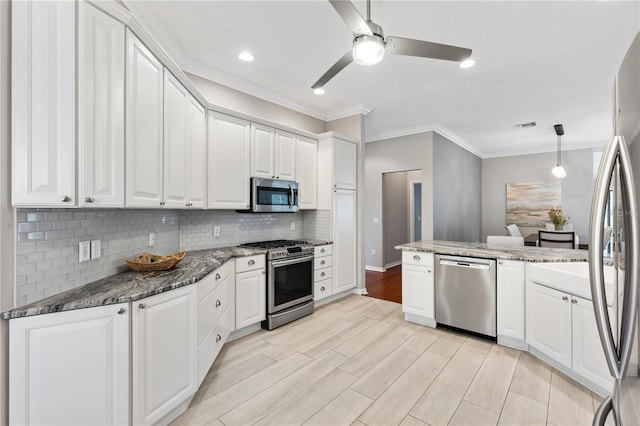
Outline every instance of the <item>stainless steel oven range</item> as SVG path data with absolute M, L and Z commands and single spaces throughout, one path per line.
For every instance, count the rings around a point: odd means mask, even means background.
M 241 246 L 267 249 L 267 319 L 261 323 L 263 328 L 271 330 L 314 312 L 314 248 L 305 241 L 295 240 L 275 240 L 243 244 Z

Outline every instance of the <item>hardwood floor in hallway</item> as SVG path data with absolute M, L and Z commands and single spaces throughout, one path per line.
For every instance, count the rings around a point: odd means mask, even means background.
M 367 296 L 398 303 L 402 303 L 402 266 L 398 265 L 389 269 L 385 272 L 366 271 L 366 280 Z

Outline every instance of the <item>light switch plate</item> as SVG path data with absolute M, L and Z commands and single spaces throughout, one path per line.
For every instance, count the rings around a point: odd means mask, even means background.
M 290 230 L 293 231 L 295 230 L 295 222 L 291 222 L 290 225 Z
M 216 237 L 220 237 L 220 226 L 214 226 L 213 231 L 213 236 Z
M 155 246 L 156 240 L 156 236 L 155 232 L 150 232 L 149 235 L 149 246 L 151 247 Z
M 91 260 L 97 259 L 101 257 L 101 240 L 91 240 Z
M 90 242 L 88 241 L 82 241 L 84 242 L 79 242 L 79 263 L 85 262 L 90 260 Z

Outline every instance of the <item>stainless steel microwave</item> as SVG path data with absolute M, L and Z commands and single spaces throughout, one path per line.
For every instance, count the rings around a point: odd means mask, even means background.
M 298 201 L 298 183 L 293 181 L 258 178 L 253 177 L 251 180 L 251 212 L 296 212 L 299 210 Z

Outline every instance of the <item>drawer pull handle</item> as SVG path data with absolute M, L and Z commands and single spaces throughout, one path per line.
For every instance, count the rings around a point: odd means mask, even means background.
M 323 286 L 321 288 L 322 293 L 323 292 L 327 289 Z
M 321 260 L 320 264 L 323 265 L 325 264 L 325 260 Z
M 145 303 L 141 303 L 138 305 L 139 309 L 144 309 L 146 308 L 146 304 Z
M 563 296 L 562 299 L 563 301 L 567 301 L 568 299 L 568 297 L 567 296 Z
M 117 314 L 121 315 L 125 313 L 126 312 L 124 308 L 120 308 L 117 312 Z
M 503 264 L 503 261 L 499 261 L 498 264 L 501 265 Z
M 325 272 L 321 272 L 320 276 L 323 277 L 325 276 Z
M 248 261 L 248 265 L 251 266 L 255 264 L 255 261 L 252 259 Z
M 95 201 L 93 197 L 86 197 L 85 200 L 85 202 L 89 203 L 93 203 Z
M 426 271 L 430 274 L 432 271 L 433 270 L 429 269 Z
M 69 196 L 65 195 L 64 194 L 61 198 L 61 201 L 64 202 L 68 202 L 72 199 Z
M 570 301 L 574 304 L 577 304 L 577 300 L 576 299 L 572 299 L 572 301 Z
M 418 261 L 422 259 L 421 258 L 419 255 L 414 255 L 413 257 L 413 261 L 414 260 Z
M 216 300 L 216 304 L 215 305 L 216 307 L 220 307 L 221 306 L 221 302 L 220 300 Z
M 320 253 L 325 253 L 325 249 L 323 248 L 321 248 L 320 251 Z
M 221 341 L 222 339 L 221 335 L 219 334 L 217 334 L 216 337 L 216 343 Z
M 216 273 L 215 278 L 217 280 L 219 280 L 221 277 L 222 276 L 218 273 Z

